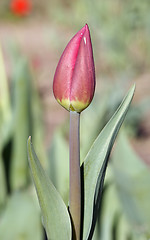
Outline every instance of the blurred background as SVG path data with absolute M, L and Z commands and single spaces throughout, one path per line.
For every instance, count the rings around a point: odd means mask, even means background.
M 53 96 L 52 87 L 53 78 L 58 61 L 64 48 L 75 33 L 87 23 L 90 29 L 92 40 L 95 62 L 97 83 L 95 97 L 89 108 L 84 111 L 81 117 L 81 162 L 88 151 L 91 144 L 117 108 L 126 93 L 132 84 L 136 82 L 136 92 L 131 106 L 113 152 L 107 174 L 104 195 L 99 215 L 99 219 L 93 239 L 113 240 L 138 239 L 150 239 L 150 209 L 149 204 L 150 196 L 150 85 L 150 0 L 141 0 L 109 0 L 105 1 L 89 0 L 72 1 L 66 0 L 49 0 L 0 0 L 0 6 L 0 239 L 7 240 L 27 240 L 34 239 L 41 240 L 45 238 L 41 222 L 40 210 L 30 176 L 27 160 L 26 141 L 30 134 L 36 151 L 41 162 L 66 203 L 68 202 L 68 134 L 69 116 L 68 112 L 58 105 Z

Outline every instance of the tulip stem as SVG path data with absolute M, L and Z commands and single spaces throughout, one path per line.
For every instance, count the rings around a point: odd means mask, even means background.
M 73 226 L 73 237 L 72 235 L 73 240 L 80 240 L 80 231 L 81 211 L 81 189 L 80 170 L 80 114 L 76 112 L 70 111 L 70 133 L 69 146 L 69 150 L 70 174 L 70 181 L 69 201 L 69 208 Z

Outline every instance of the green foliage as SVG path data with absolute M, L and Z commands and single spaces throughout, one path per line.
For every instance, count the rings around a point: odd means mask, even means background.
M 1 188 L 0 193 L 0 212 L 1 210 L 1 209 L 6 200 L 6 183 L 5 174 L 3 160 L 0 152 L 0 190 Z
M 149 177 L 149 169 L 147 165 L 140 159 L 132 149 L 126 133 L 124 128 L 119 135 L 116 147 L 113 153 L 112 160 L 107 172 L 103 195 L 99 213 L 98 220 L 93 238 L 93 240 L 97 240 L 101 239 L 106 240 L 112 240 L 116 239 L 123 240 L 130 239 L 135 240 L 145 240 L 149 239 L 149 194 L 150 190 Z
M 6 178 L 5 174 L 4 167 L 2 152 L 4 146 L 7 139 L 7 135 L 9 127 L 11 116 L 10 102 L 10 98 L 8 88 L 7 81 L 6 77 L 4 64 L 3 60 L 2 51 L 0 47 L 0 137 L 1 135 L 0 140 L 0 190 L 1 188 L 0 195 L 0 211 L 1 209 L 1 205 L 3 205 L 5 203 L 6 199 Z
M 65 205 L 59 194 L 47 175 L 44 171 L 36 155 L 31 142 L 31 138 L 29 136 L 27 147 L 28 145 L 28 157 L 32 174 L 33 179 L 36 189 L 39 200 L 40 205 L 41 207 L 43 219 L 43 223 L 45 227 L 47 233 L 48 239 L 59 239 L 61 235 L 61 240 L 70 240 L 72 235 L 71 230 L 71 223 L 70 219 L 69 214 Z
M 149 33 L 150 13 L 149 15 L 150 4 L 150 0 L 140 1 L 141 0 L 125 1 L 119 0 L 97 1 L 85 0 L 68 2 L 68 0 L 43 3 L 49 11 L 53 22 L 55 21 L 54 28 L 58 29 L 55 22 L 59 22 L 59 27 L 64 23 L 68 31 L 72 31 L 73 25 L 77 30 L 87 22 L 96 34 L 93 40 L 95 52 L 95 57 L 97 64 L 97 77 L 101 68 L 101 77 L 111 75 L 114 79 L 115 74 L 119 74 L 124 77 L 120 85 L 120 75 L 117 84 L 108 92 L 106 96 L 103 94 L 98 97 L 83 115 L 81 121 L 81 156 L 82 162 L 89 148 L 97 135 L 97 132 L 102 128 L 119 105 L 123 94 L 123 90 L 127 83 L 133 75 L 149 71 L 150 54 Z M 46 167 L 45 158 L 46 154 L 42 146 L 42 135 L 40 105 L 38 97 L 31 83 L 32 77 L 26 59 L 15 53 L 10 49 L 13 65 L 13 75 L 11 80 L 13 87 L 10 92 L 6 77 L 2 54 L 0 49 L 0 224 L 0 239 L 7 239 L 11 240 L 24 239 L 28 235 L 28 239 L 43 239 L 41 225 L 36 225 L 40 218 L 38 210 L 34 209 L 34 204 L 28 204 L 31 199 L 32 189 L 27 165 L 26 142 L 27 135 L 32 135 L 32 139 L 39 157 L 43 166 Z M 97 223 L 93 240 L 112 240 L 116 239 L 123 240 L 129 239 L 134 240 L 149 239 L 149 232 L 148 228 L 149 220 L 149 208 L 148 204 L 149 196 L 149 168 L 133 152 L 130 147 L 126 136 L 123 134 L 119 139 L 118 145 L 114 154 L 112 163 L 107 171 L 110 170 L 106 177 L 106 182 Z M 48 154 L 49 160 L 48 173 L 53 183 L 67 205 L 68 189 L 68 169 L 67 138 L 60 129 L 54 135 L 50 151 Z M 149 106 L 149 100 L 146 108 L 144 102 L 137 105 L 132 105 L 127 115 L 125 125 L 135 137 L 143 115 Z M 8 5 L 5 0 L 0 11 L 4 17 L 8 9 Z M 60 41 L 56 41 L 56 36 L 59 40 L 59 33 L 52 38 L 55 45 L 60 48 Z M 23 225 L 23 218 L 29 223 Z M 24 188 L 30 191 L 25 192 L 20 189 Z M 15 227 L 10 227 L 14 221 Z M 35 217 L 30 217 L 32 212 Z M 114 177 L 112 174 L 112 168 L 114 171 Z M 33 227 L 35 233 L 31 233 Z M 24 207 L 27 212 L 23 211 Z M 137 173 L 133 172 L 137 169 Z M 29 224 L 31 220 L 33 224 Z M 20 215 L 18 212 L 20 208 Z
M 83 240 L 89 239 L 88 240 L 92 239 L 99 207 L 104 182 L 105 174 L 110 153 L 112 147 L 115 140 L 116 136 L 125 117 L 132 99 L 134 93 L 135 85 L 130 90 L 128 94 L 111 119 L 102 131 L 97 139 L 94 143 L 85 160 L 81 168 L 82 169 L 83 193 L 84 196 L 82 200 L 84 200 L 83 207 L 84 205 L 83 226 Z M 65 206 L 60 196 L 56 190 L 54 186 L 44 171 L 35 153 L 31 143 L 31 139 L 29 137 L 28 142 L 28 157 L 33 178 L 39 200 L 42 212 L 44 224 L 48 237 L 48 239 L 57 239 L 61 234 L 61 239 L 71 239 L 71 227 L 69 215 Z M 56 154 L 53 154 L 52 157 Z
M 65 138 L 65 134 L 60 127 L 55 133 L 51 143 L 50 150 L 49 149 L 48 154 L 49 162 L 48 160 L 49 167 L 48 165 L 49 170 L 48 172 L 52 182 L 62 197 L 66 204 L 66 206 L 68 202 L 69 184 L 69 163 L 68 159 L 69 159 L 68 147 L 67 142 Z
M 150 170 L 148 166 L 135 154 L 128 142 L 126 134 L 123 131 L 118 140 L 117 146 L 113 156 L 112 166 L 114 171 L 114 177 L 120 201 L 122 205 L 122 208 L 128 219 L 130 223 L 132 231 L 137 238 L 143 236 L 145 240 L 150 236 L 150 232 L 149 228 L 150 222 L 149 206 L 150 192 Z
M 13 107 L 13 141 L 12 152 L 11 173 L 11 178 L 10 180 L 11 184 L 11 188 L 15 190 L 26 185 L 27 181 L 27 171 L 28 173 L 27 166 L 27 156 L 25 153 L 26 145 L 24 141 L 28 138 L 29 132 L 30 122 L 29 124 L 30 118 L 29 120 L 30 112 L 30 85 L 31 79 L 29 78 L 29 74 L 27 69 L 27 65 L 24 59 L 20 59 L 18 63 L 17 70 L 14 75 L 13 86 L 12 86 L 14 90 L 12 99 Z M 19 139 L 22 138 L 22 140 Z
M 121 211 L 120 203 L 117 197 L 116 186 L 115 186 L 113 177 L 111 171 L 112 170 L 108 168 L 108 172 L 106 176 L 106 183 L 104 187 L 104 189 L 101 206 L 100 207 L 100 212 L 98 218 L 98 220 L 93 238 L 93 240 L 103 239 L 104 240 L 125 239 L 123 240 L 128 239 L 128 238 L 130 234 L 130 230 L 126 221 Z
M 150 186 L 149 181 L 149 169 L 147 165 L 140 159 L 132 149 L 126 133 L 124 128 L 119 135 L 118 139 L 117 144 L 114 151 L 113 150 L 112 160 L 107 172 L 102 201 L 99 213 L 98 220 L 93 238 L 93 240 L 97 240 L 101 239 L 106 240 L 115 240 L 113 239 L 124 240 L 128 239 L 137 240 L 145 240 L 149 239 L 149 193 Z
M 36 141 L 34 141 L 42 146 L 39 150 L 39 156 L 42 152 L 43 160 L 44 158 L 42 140 L 42 134 L 39 115 L 39 103 L 37 94 L 33 86 L 31 74 L 26 60 L 21 56 L 19 52 L 11 48 L 10 50 L 12 58 L 13 72 L 11 82 L 11 91 L 9 91 L 8 82 L 6 76 L 2 53 L 0 50 L 0 137 L 0 211 L 0 220 L 1 224 L 0 231 L 0 239 L 9 240 L 13 239 L 16 240 L 27 240 L 36 239 L 41 240 L 43 236 L 43 231 L 40 222 L 40 215 L 35 198 L 33 196 L 33 189 L 31 189 L 31 184 L 27 162 L 26 141 L 29 134 L 32 134 Z M 39 229 L 34 232 L 33 229 Z M 34 125 L 32 124 L 34 119 Z M 26 191 L 22 190 L 26 188 Z
M 97 138 L 87 156 L 83 164 L 83 170 L 84 176 L 83 174 L 84 190 L 84 214 L 83 237 L 84 240 L 88 239 L 92 239 L 92 237 L 96 220 L 97 210 L 98 212 L 102 191 L 104 182 L 105 174 L 110 153 L 115 140 L 116 136 L 125 117 L 127 112 L 134 93 L 135 85 L 130 90 L 128 94 L 116 112 Z
M 5 70 L 2 53 L 1 48 L 0 49 L 0 91 L 0 136 L 1 134 L 0 143 L 0 190 L 1 188 L 0 195 L 0 211 L 2 207 L 6 200 L 6 191 L 7 193 L 6 186 L 6 178 L 4 168 L 3 156 L 2 155 L 3 148 L 7 139 L 7 135 L 11 117 L 10 102 L 9 94 Z
M 10 197 L 8 201 L 5 209 L 1 217 L 0 239 L 9 240 L 30 240 L 32 239 L 41 240 L 42 238 L 41 224 L 40 222 L 38 205 L 36 204 L 35 203 L 35 199 L 33 195 L 28 191 L 24 192 L 13 193 L 11 197 Z

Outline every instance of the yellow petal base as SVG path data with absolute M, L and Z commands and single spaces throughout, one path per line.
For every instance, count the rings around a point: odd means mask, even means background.
M 89 105 L 89 101 L 86 103 L 76 100 L 77 101 L 71 101 L 71 103 L 69 99 L 62 99 L 61 101 L 58 99 L 57 98 L 58 103 L 62 106 L 69 111 L 74 111 L 79 113 L 81 112 Z

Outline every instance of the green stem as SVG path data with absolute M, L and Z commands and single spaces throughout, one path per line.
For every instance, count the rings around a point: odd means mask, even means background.
M 70 146 L 69 150 L 70 170 L 70 183 L 69 202 L 69 208 L 71 216 L 74 229 L 73 238 L 73 240 L 79 240 L 80 238 L 80 231 L 81 211 L 81 189 L 80 170 L 80 121 L 80 115 L 79 113 L 70 111 Z

